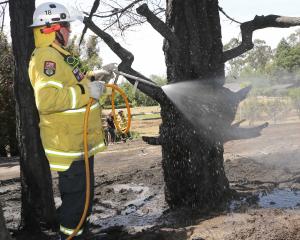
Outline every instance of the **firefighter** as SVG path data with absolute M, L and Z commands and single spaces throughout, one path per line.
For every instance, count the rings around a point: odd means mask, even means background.
M 126 142 L 127 139 L 131 139 L 131 134 L 129 132 L 125 133 L 125 131 L 127 127 L 127 120 L 126 118 L 123 110 L 119 110 L 118 112 L 117 121 L 118 124 L 121 131 L 120 133 L 119 131 L 120 137 L 121 135 L 121 140 L 124 142 Z
M 59 181 L 59 187 L 62 203 L 58 210 L 60 225 L 60 239 L 67 239 L 73 232 L 79 222 L 84 209 L 85 197 L 85 174 L 83 142 L 83 124 L 86 104 L 91 96 L 96 100 L 92 106 L 89 119 L 88 139 L 89 147 L 89 157 L 91 172 L 91 197 L 88 216 L 91 212 L 94 192 L 94 175 L 93 166 L 95 153 L 102 151 L 105 147 L 101 122 L 101 111 L 98 100 L 105 90 L 105 83 L 98 80 L 106 81 L 113 77 L 112 71 L 116 70 L 116 64 L 110 64 L 99 70 L 89 71 L 81 64 L 80 60 L 64 49 L 68 42 L 71 31 L 70 24 L 73 20 L 65 6 L 52 2 L 48 2 L 37 7 L 34 13 L 32 25 L 36 47 L 32 54 L 29 66 L 29 72 L 30 80 L 34 90 L 36 104 L 40 118 L 39 128 L 42 142 L 51 170 L 58 171 Z M 87 238 L 87 223 L 83 227 L 73 239 L 105 239 L 103 238 Z

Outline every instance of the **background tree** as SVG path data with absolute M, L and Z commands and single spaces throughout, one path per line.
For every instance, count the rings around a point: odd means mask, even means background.
M 13 93 L 13 59 L 12 50 L 10 45 L 7 40 L 7 38 L 3 32 L 0 32 L 0 130 L 1 128 L 0 137 L 0 155 L 6 157 L 8 152 L 6 151 L 9 147 L 9 152 L 11 156 L 19 156 L 19 151 L 18 146 L 16 138 L 15 109 L 15 103 Z
M 33 35 L 32 30 L 28 27 L 32 22 L 32 18 L 35 7 L 35 0 L 9 0 L 9 9 L 11 24 L 11 33 L 13 52 L 15 61 L 14 70 L 14 89 L 16 104 L 16 114 L 18 134 L 18 139 L 21 152 L 20 157 L 21 183 L 22 191 L 21 202 L 22 200 L 21 223 L 22 228 L 28 231 L 32 234 L 41 230 L 41 222 L 55 226 L 55 209 L 49 165 L 44 153 L 40 138 L 40 135 L 38 126 L 39 120 L 34 98 L 33 92 L 28 75 L 28 65 L 34 46 Z

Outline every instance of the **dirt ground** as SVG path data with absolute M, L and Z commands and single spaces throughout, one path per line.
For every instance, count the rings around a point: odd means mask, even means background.
M 134 140 L 109 146 L 107 150 L 96 156 L 95 166 L 96 180 L 94 209 L 90 218 L 90 222 L 94 232 L 107 232 L 110 239 L 169 240 L 259 240 L 300 240 L 300 123 L 270 125 L 259 138 L 247 140 L 232 141 L 226 144 L 224 153 L 225 169 L 232 188 L 244 193 L 245 197 L 233 202 L 225 209 L 219 212 L 205 213 L 183 209 L 175 211 L 169 211 L 164 199 L 164 184 L 161 166 L 161 148 L 157 146 L 151 146 L 144 143 L 140 140 Z M 16 160 L 1 159 L 0 164 L 0 197 L 4 205 L 5 217 L 10 230 L 16 229 L 20 216 L 20 201 L 19 168 Z M 53 174 L 56 205 L 61 204 L 57 189 L 57 174 Z

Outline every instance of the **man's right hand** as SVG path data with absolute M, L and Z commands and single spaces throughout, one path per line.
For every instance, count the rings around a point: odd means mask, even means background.
M 105 82 L 99 81 L 92 81 L 94 82 L 89 82 L 88 85 L 89 93 L 90 97 L 91 97 L 97 100 L 101 97 L 104 92 L 106 88 L 105 86 Z
M 118 67 L 117 63 L 109 63 L 111 64 L 104 65 L 101 69 L 95 70 L 93 71 L 93 75 L 96 81 L 101 81 L 107 82 L 114 77 L 114 72 L 118 71 Z

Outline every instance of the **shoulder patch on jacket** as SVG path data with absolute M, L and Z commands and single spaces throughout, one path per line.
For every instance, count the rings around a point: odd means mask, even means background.
M 48 76 L 51 76 L 55 74 L 56 68 L 56 63 L 52 61 L 45 61 L 44 64 L 44 74 Z

